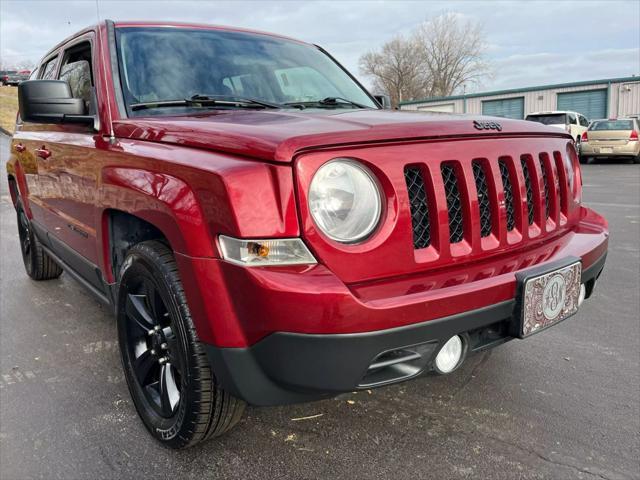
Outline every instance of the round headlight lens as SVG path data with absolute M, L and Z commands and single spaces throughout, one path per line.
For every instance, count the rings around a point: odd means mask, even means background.
M 354 243 L 367 237 L 377 226 L 381 213 L 381 199 L 377 184 L 371 172 L 364 166 L 352 160 L 344 159 L 339 159 L 328 162 L 318 169 L 311 182 L 309 194 L 309 206 L 312 217 L 323 233 L 335 240 L 345 243 Z

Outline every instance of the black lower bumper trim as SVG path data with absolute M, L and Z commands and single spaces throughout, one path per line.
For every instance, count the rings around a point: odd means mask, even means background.
M 254 405 L 276 405 L 314 400 L 361 388 L 370 388 L 362 382 L 372 363 L 381 353 L 394 350 L 407 351 L 418 345 L 430 357 L 425 364 L 429 364 L 441 344 L 452 336 L 464 333 L 470 350 L 479 350 L 493 347 L 513 338 L 509 333 L 514 316 L 515 300 L 510 300 L 483 308 L 439 319 L 381 331 L 347 334 L 304 334 L 285 332 L 275 332 L 248 348 L 223 348 L 207 345 L 207 352 L 217 379 L 224 389 Z M 582 281 L 592 285 L 604 267 L 605 254 L 592 265 L 583 271 Z M 396 380 L 405 380 L 410 377 L 403 377 Z M 395 383 L 386 381 L 379 384 Z

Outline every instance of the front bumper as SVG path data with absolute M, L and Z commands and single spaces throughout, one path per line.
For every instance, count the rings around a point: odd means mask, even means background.
M 430 370 L 440 346 L 453 335 L 464 335 L 469 351 L 478 351 L 494 347 L 512 339 L 511 333 L 514 329 L 516 300 L 509 300 L 483 308 L 439 319 L 381 331 L 349 334 L 305 334 L 285 332 L 275 332 L 249 348 L 222 348 L 206 345 L 207 351 L 217 379 L 226 390 L 254 405 L 276 405 L 321 399 L 338 393 L 370 388 L 407 380 Z M 420 358 L 394 365 L 391 370 L 378 369 L 371 374 L 370 366 L 383 356 L 393 354 L 416 353 Z M 587 287 L 586 299 L 593 293 L 596 281 L 604 268 L 606 253 L 582 272 L 582 281 Z
M 571 231 L 520 253 L 490 258 L 476 265 L 465 265 L 463 275 L 458 271 L 438 272 L 364 285 L 344 285 L 324 266 L 285 268 L 245 268 L 214 259 L 196 259 L 176 256 L 181 270 L 191 268 L 198 274 L 183 279 L 197 330 L 206 347 L 215 376 L 226 390 L 254 405 L 273 405 L 311 400 L 361 388 L 369 388 L 408 379 L 429 370 L 441 343 L 455 334 L 465 334 L 470 351 L 486 349 L 512 339 L 518 272 L 571 257 L 581 258 L 583 266 L 582 279 L 589 297 L 604 265 L 608 241 L 607 222 L 590 209 L 584 209 L 582 219 Z M 373 364 L 407 352 L 417 354 L 413 362 L 373 375 L 369 368 Z M 437 288 L 422 288 L 430 282 L 438 282 Z M 199 292 L 203 298 L 194 297 L 193 292 Z
M 580 152 L 582 156 L 595 157 L 636 157 L 640 155 L 640 142 L 635 141 L 622 145 L 614 145 L 583 143 Z

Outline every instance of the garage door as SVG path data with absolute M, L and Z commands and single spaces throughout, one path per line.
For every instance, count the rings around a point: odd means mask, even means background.
M 454 113 L 454 106 L 453 102 L 448 104 L 429 105 L 417 106 L 418 110 L 422 111 L 431 112 L 439 112 Z
M 482 101 L 482 114 L 516 119 L 524 119 L 524 97 L 519 97 L 517 98 L 510 98 L 506 99 Z
M 601 119 L 607 117 L 607 89 L 599 89 L 597 90 L 581 91 L 577 92 L 561 93 L 557 93 L 557 109 L 562 110 L 575 111 L 581 113 L 589 119 Z

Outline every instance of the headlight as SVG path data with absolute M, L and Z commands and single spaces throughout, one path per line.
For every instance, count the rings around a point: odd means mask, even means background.
M 301 239 L 297 238 L 280 239 L 248 240 L 238 239 L 222 235 L 219 238 L 222 256 L 226 260 L 238 264 L 246 266 L 266 266 L 312 264 L 317 264 L 316 260 Z
M 309 196 L 309 208 L 313 219 L 322 232 L 332 239 L 344 243 L 353 243 L 363 239 L 372 233 L 378 224 L 382 210 L 380 193 L 373 175 L 366 167 L 352 160 L 346 159 L 337 159 L 324 164 L 315 174 L 310 185 Z

